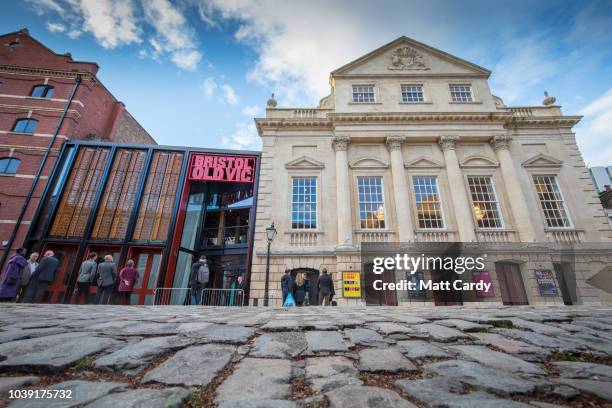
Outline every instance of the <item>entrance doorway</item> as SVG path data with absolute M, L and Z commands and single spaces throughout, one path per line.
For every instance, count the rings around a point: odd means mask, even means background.
M 504 305 L 529 305 L 520 269 L 518 264 L 509 262 L 500 262 L 495 264 L 497 276 L 499 282 L 502 299 Z
M 138 272 L 139 277 L 134 286 L 130 299 L 130 304 L 140 304 L 153 305 L 155 298 L 155 291 L 159 275 L 162 256 L 162 249 L 150 248 L 130 248 L 128 259 L 134 260 L 135 266 Z
M 298 268 L 291 270 L 291 276 L 294 283 L 298 273 L 302 273 L 306 274 L 306 279 L 308 283 L 309 287 L 309 295 L 308 302 L 309 300 L 309 305 L 313 306 L 318 305 L 318 285 L 319 271 L 314 269 L 306 268 Z
M 435 282 L 450 282 L 451 286 L 449 290 L 434 290 L 433 293 L 434 301 L 436 306 L 450 306 L 463 305 L 463 301 L 461 291 L 455 290 L 452 283 L 459 278 L 458 277 L 454 270 L 445 270 L 431 270 L 432 280 Z
M 96 252 L 97 256 L 97 261 L 98 265 L 103 262 L 106 255 L 111 255 L 116 266 L 118 273 L 121 268 L 119 264 L 120 260 L 121 248 L 117 246 L 89 245 L 85 251 L 84 260 L 88 259 L 89 254 Z M 97 282 L 93 282 L 90 286 L 89 292 L 90 298 L 94 302 L 99 298 L 97 297 L 98 289 Z M 80 295 L 78 299 L 81 299 Z
M 383 283 L 391 283 L 395 282 L 395 271 L 386 269 L 382 274 L 373 274 L 373 264 L 369 263 L 365 265 L 366 270 L 364 275 L 365 285 L 365 295 L 366 305 L 387 306 L 397 306 L 397 300 L 396 291 L 387 289 L 383 290 L 374 290 L 374 281 L 378 280 L 382 280 Z
M 42 302 L 47 303 L 59 303 L 63 302 L 65 298 L 70 298 L 66 296 L 72 274 L 75 269 L 78 247 L 77 245 L 66 245 L 49 243 L 44 246 L 42 254 L 48 250 L 52 250 L 54 252 L 54 256 L 59 260 L 59 267 L 54 282 L 48 286 L 42 299 Z
M 567 305 L 571 305 L 575 304 L 577 299 L 576 290 L 576 281 L 575 274 L 572 267 L 570 263 L 554 263 L 553 266 L 561 292 L 564 304 Z

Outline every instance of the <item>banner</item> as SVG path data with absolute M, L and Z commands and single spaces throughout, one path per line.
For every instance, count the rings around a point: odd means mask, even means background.
M 538 285 L 541 296 L 558 296 L 558 293 L 553 273 L 551 270 L 535 270 L 535 275 Z

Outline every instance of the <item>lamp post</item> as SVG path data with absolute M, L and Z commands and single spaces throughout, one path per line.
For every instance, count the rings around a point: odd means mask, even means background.
M 264 306 L 269 306 L 269 274 L 270 256 L 270 252 L 271 244 L 275 237 L 277 232 L 273 222 L 266 230 L 267 242 L 267 247 L 266 270 L 265 283 L 264 302 Z

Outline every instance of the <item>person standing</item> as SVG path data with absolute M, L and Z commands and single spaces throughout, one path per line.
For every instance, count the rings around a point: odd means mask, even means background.
M 326 268 L 322 268 L 322 274 L 318 280 L 318 304 L 321 305 L 329 306 L 332 295 L 334 292 L 333 281 L 331 276 L 328 272 Z
M 48 249 L 45 253 L 43 258 L 32 275 L 30 283 L 26 292 L 25 300 L 23 301 L 30 303 L 39 303 L 43 298 L 45 292 L 48 286 L 55 281 L 56 275 L 59 268 L 59 260 L 54 256 L 54 252 Z
M 290 269 L 286 269 L 284 274 L 281 279 L 282 300 L 282 304 L 284 304 L 287 297 L 289 293 L 293 291 L 293 280 L 290 274 L 291 273 Z
M 303 306 L 305 301 L 308 297 L 309 291 L 308 281 L 307 281 L 302 273 L 298 273 L 293 287 L 293 296 L 295 300 L 297 306 Z
M 39 264 L 38 262 L 39 254 L 38 252 L 32 252 L 27 262 L 27 264 L 22 270 L 21 278 L 20 283 L 20 287 L 18 292 L 17 301 L 22 302 L 29 284 L 31 277 Z
M 202 255 L 197 262 L 192 265 L 189 279 L 189 283 L 191 300 L 191 305 L 196 305 L 200 304 L 202 291 L 206 286 L 209 280 L 210 272 L 206 256 Z
M 96 277 L 97 266 L 97 254 L 93 252 L 89 254 L 89 255 L 87 260 L 82 263 L 77 280 L 77 293 L 75 301 L 77 304 L 80 303 L 82 296 L 84 304 L 89 304 L 91 300 L 90 291 L 91 285 Z
M 98 298 L 98 303 L 105 304 L 109 304 L 113 288 L 117 277 L 116 267 L 112 255 L 108 254 L 104 257 L 104 262 L 98 265 L 97 270 Z
M 16 299 L 18 290 L 20 286 L 22 271 L 27 265 L 27 261 L 25 257 L 26 253 L 26 248 L 19 248 L 14 255 L 10 257 L 0 283 L 0 301 L 12 301 Z
M 134 266 L 134 260 L 128 260 L 125 267 L 120 270 L 119 277 L 120 280 L 118 290 L 120 294 L 120 303 L 126 305 L 130 304 L 130 297 L 133 290 L 135 284 L 140 278 L 138 270 Z
M 237 306 L 242 306 L 243 304 L 244 298 L 244 294 L 246 290 L 246 286 L 242 275 L 239 275 L 236 280 L 234 289 L 235 289 L 232 293 L 234 297 L 233 298 L 232 305 Z

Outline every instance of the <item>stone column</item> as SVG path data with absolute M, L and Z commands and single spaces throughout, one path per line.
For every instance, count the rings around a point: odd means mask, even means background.
M 473 217 L 469 202 L 469 198 L 466 191 L 464 180 L 455 149 L 459 137 L 455 136 L 443 136 L 438 140 L 444 154 L 446 169 L 452 199 L 454 206 L 455 214 L 459 235 L 460 242 L 476 242 L 476 237 L 474 228 Z
M 405 137 L 401 136 L 390 136 L 386 138 L 386 145 L 389 151 L 390 155 L 394 195 L 397 220 L 398 235 L 400 242 L 409 242 L 414 241 L 414 227 L 412 217 L 410 213 L 409 196 L 409 192 L 405 174 L 404 163 L 401 149 L 402 145 L 405 141 Z
M 500 164 L 500 168 L 509 199 L 509 203 L 521 242 L 535 242 L 535 233 L 528 209 L 526 205 L 526 199 L 519 182 L 519 177 L 509 149 L 513 137 L 509 135 L 499 135 L 493 137 L 490 142 L 495 151 Z
M 338 238 L 338 242 L 339 246 L 352 246 L 352 225 L 351 196 L 349 175 L 348 166 L 348 148 L 350 141 L 350 136 L 335 136 L 332 141 L 332 146 L 335 152 L 336 160 L 336 184 L 337 206 Z

